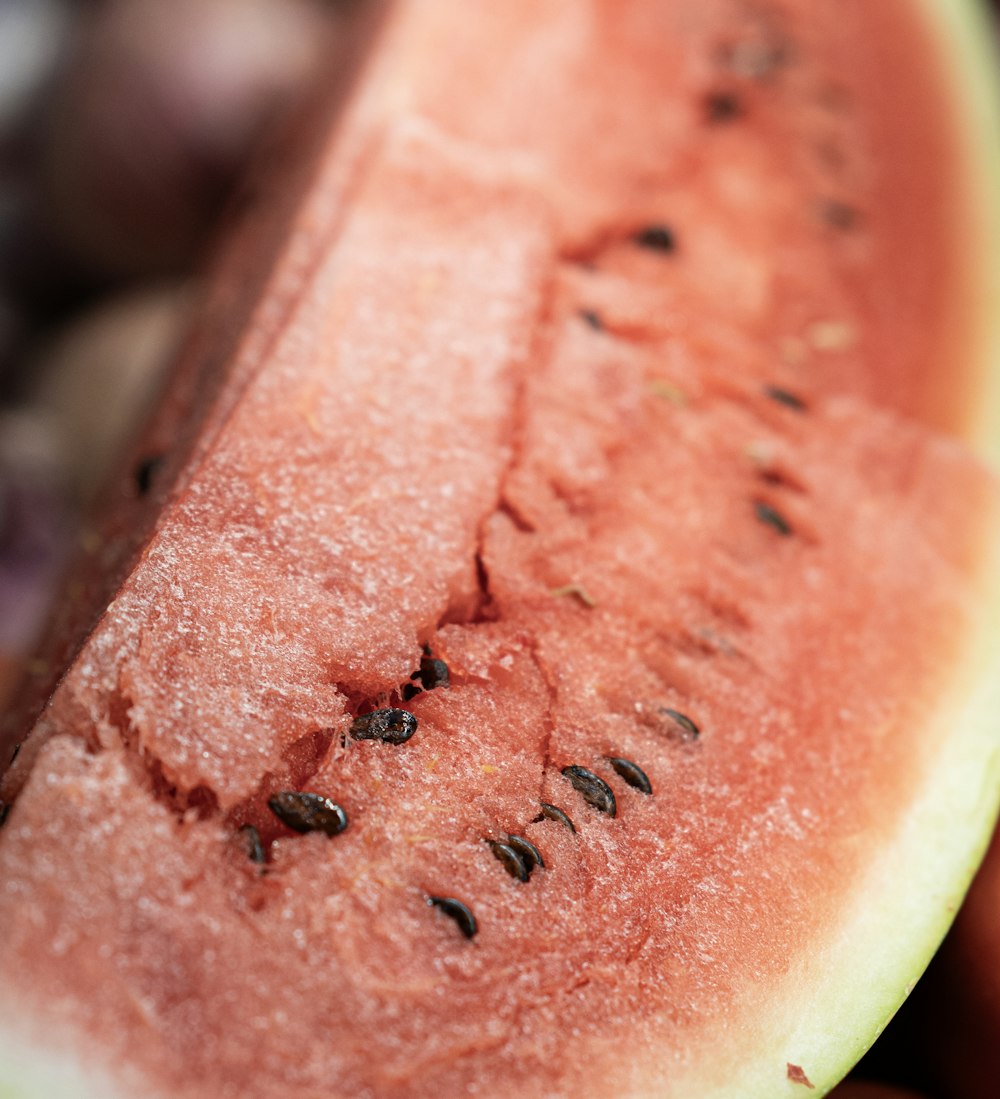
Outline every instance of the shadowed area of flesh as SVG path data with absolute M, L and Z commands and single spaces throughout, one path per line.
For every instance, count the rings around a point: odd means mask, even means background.
M 797 263 L 829 273 L 809 304 L 827 318 L 815 371 L 793 370 L 759 330 L 777 300 L 786 323 L 807 309 L 799 288 L 776 287 L 784 260 L 761 248 L 796 198 L 769 188 L 766 154 L 735 131 L 726 138 L 746 178 L 708 167 L 701 201 L 673 185 L 674 160 L 611 208 L 583 186 L 568 207 L 557 185 L 567 166 L 494 158 L 419 121 L 385 138 L 342 235 L 263 375 L 253 382 L 50 706 L 39 732 L 51 737 L 0 839 L 2 970 L 58 1020 L 86 1014 L 112 1059 L 134 1060 L 179 1096 L 328 1095 L 456 1095 L 499 1070 L 510 1094 L 543 1076 L 561 1096 L 628 1086 L 629 1064 L 579 1056 L 597 1040 L 644 1057 L 670 1035 L 667 1057 L 695 1056 L 687 1038 L 738 1020 L 758 987 L 824 930 L 820 914 L 848 885 L 873 835 L 893 826 L 884 795 L 917 783 L 928 751 L 919 722 L 972 608 L 965 578 L 975 572 L 977 526 L 996 508 L 992 485 L 958 448 L 857 398 L 832 398 L 871 368 L 863 326 L 848 356 L 841 310 L 856 309 L 821 224 L 800 244 Z M 404 746 L 345 736 L 355 714 L 399 699 L 426 647 L 449 667 L 450 685 L 409 699 L 420 729 Z M 756 70 L 784 58 L 771 23 L 754 15 L 721 54 L 756 110 L 767 110 L 758 80 L 807 79 Z M 280 788 L 310 789 L 343 805 L 351 824 L 341 836 L 293 835 L 275 823 L 266 799 Z M 571 70 L 593 28 L 548 5 L 539 38 Z M 525 884 L 512 880 L 486 845 L 524 834 L 546 859 Z M 569 764 L 591 769 L 615 791 L 618 816 L 600 815 L 560 773 Z M 676 227 L 677 255 L 636 246 L 635 232 L 667 215 Z M 479 921 L 471 942 L 426 896 L 462 899 Z M 623 57 L 649 32 L 634 4 L 613 28 Z M 652 796 L 628 787 L 606 757 L 633 759 L 650 777 Z M 237 829 L 258 826 L 268 863 L 252 863 Z M 697 88 L 717 71 L 702 50 L 683 78 Z M 645 95 L 651 67 L 635 64 L 626 98 Z M 616 178 L 613 143 L 591 165 L 596 177 Z M 506 126 L 502 103 L 477 123 L 477 137 Z M 542 801 L 565 808 L 577 830 L 538 815 Z M 805 409 L 773 401 L 766 388 L 802 392 Z M 761 519 L 760 503 L 785 519 L 790 535 Z M 663 138 L 686 132 L 667 108 Z

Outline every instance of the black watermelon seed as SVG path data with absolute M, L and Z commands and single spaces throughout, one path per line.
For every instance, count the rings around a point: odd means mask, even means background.
M 252 862 L 259 864 L 265 863 L 266 857 L 259 833 L 256 827 L 251 824 L 243 824 L 239 830 L 244 838 L 248 856 Z
M 731 91 L 713 91 L 707 95 L 704 102 L 705 116 L 710 123 L 722 123 L 732 121 L 740 117 L 743 113 L 743 105 L 739 97 Z
M 549 819 L 560 823 L 569 828 L 571 832 L 575 833 L 576 829 L 570 817 L 559 807 L 550 803 L 541 802 L 541 812 L 533 819 L 533 823 L 538 823 L 545 819 Z
M 779 534 L 786 537 L 793 533 L 792 527 L 782 514 L 770 505 L 762 501 L 755 501 L 755 508 L 756 515 L 759 521 L 771 527 Z
M 644 248 L 665 253 L 673 252 L 676 247 L 676 241 L 672 230 L 664 225 L 651 225 L 637 232 L 633 238 L 636 244 Z
M 478 930 L 478 924 L 471 910 L 462 902 L 454 898 L 437 896 L 427 896 L 428 905 L 436 907 L 449 917 L 454 920 L 465 937 L 469 939 L 473 938 Z
M 535 867 L 544 868 L 545 864 L 542 855 L 536 846 L 524 837 L 517 835 L 509 835 L 507 843 L 519 855 L 525 866 L 529 875 Z
M 603 331 L 604 327 L 603 320 L 596 311 L 588 309 L 580 309 L 579 314 L 580 318 L 590 327 L 596 331 Z
M 412 683 L 408 683 L 403 685 L 401 692 L 402 701 L 410 701 L 415 697 L 423 692 L 422 688 Z
M 600 777 L 585 768 L 575 765 L 564 767 L 561 773 L 567 777 L 576 790 L 580 792 L 586 802 L 596 809 L 612 818 L 616 816 L 616 801 L 612 790 Z
M 419 670 L 416 675 L 424 689 L 429 691 L 437 688 L 450 686 L 450 675 L 448 667 L 444 660 L 427 656 L 421 658 Z
M 358 717 L 353 721 L 350 730 L 351 737 L 357 740 L 376 739 L 395 745 L 403 744 L 413 736 L 418 726 L 417 718 L 409 711 L 393 708 L 376 710 Z
M 143 497 L 148 494 L 165 459 L 162 455 L 151 455 L 140 461 L 136 467 L 134 473 L 135 487 L 138 494 Z
M 700 735 L 700 728 L 692 719 L 683 713 L 671 708 L 665 707 L 660 711 L 674 721 L 684 732 L 691 739 L 697 739 Z
M 820 216 L 826 223 L 835 228 L 846 231 L 855 228 L 860 220 L 859 212 L 853 205 L 837 200 L 827 200 L 820 205 Z
M 291 791 L 283 791 L 272 796 L 268 801 L 269 808 L 286 826 L 300 833 L 320 831 L 330 836 L 336 835 L 344 830 L 348 824 L 348 819 L 344 809 L 328 798 L 315 793 Z
M 777 402 L 797 411 L 805 411 L 807 406 L 803 400 L 795 394 L 786 389 L 776 386 L 768 385 L 764 387 L 765 395 Z
M 494 855 L 502 864 L 511 876 L 522 882 L 527 882 L 529 877 L 529 870 L 521 856 L 512 846 L 506 843 L 491 840 L 487 841 Z
M 624 758 L 608 756 L 608 761 L 619 776 L 623 778 L 626 783 L 647 795 L 652 795 L 652 787 L 649 779 L 645 772 L 634 762 Z

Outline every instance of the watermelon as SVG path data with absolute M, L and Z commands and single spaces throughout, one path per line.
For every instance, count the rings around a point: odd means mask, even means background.
M 987 318 L 992 272 L 974 257 L 997 217 L 975 181 L 983 170 L 942 60 L 971 27 L 947 4 L 609 0 L 442 4 L 405 0 L 388 13 L 347 110 L 265 220 L 236 231 L 185 357 L 128 468 L 140 474 L 96 532 L 13 720 L 30 725 L 1 788 L 9 813 L 0 837 L 0 1094 L 163 1097 L 522 1095 L 792 1096 L 828 1090 L 857 1059 L 906 995 L 958 906 L 998 808 L 1000 491 L 982 456 L 999 411 L 985 369 L 997 336 Z

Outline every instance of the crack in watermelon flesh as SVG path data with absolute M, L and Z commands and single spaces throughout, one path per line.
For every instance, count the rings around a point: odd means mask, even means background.
M 442 129 L 455 78 L 439 88 L 425 68 L 439 26 L 421 5 L 391 28 L 392 75 L 368 79 L 421 90 L 406 119 L 375 127 L 373 92 L 354 111 L 366 149 L 348 216 L 281 334 L 168 505 L 144 551 L 49 703 L 8 785 L 24 784 L 0 840 L 0 966 L 20 1005 L 100 1046 L 103 1060 L 167 1096 L 390 1096 L 647 1093 L 682 1095 L 692 1078 L 710 1095 L 750 1047 L 774 986 L 838 932 L 843 908 L 947 749 L 939 708 L 966 639 L 983 619 L 980 577 L 1000 520 L 995 482 L 960 446 L 907 417 L 920 385 L 886 396 L 920 344 L 853 280 L 879 242 L 879 209 L 856 223 L 816 218 L 819 170 L 801 142 L 792 146 L 793 171 L 772 179 L 774 68 L 790 66 L 790 30 L 754 13 L 726 38 L 708 4 L 682 54 L 675 33 L 689 5 L 551 5 L 528 35 L 523 14 L 454 21 L 448 33 L 504 43 L 503 95 L 555 96 L 535 55 L 568 74 L 599 50 L 618 58 L 616 99 L 598 81 L 582 108 L 526 116 L 483 91 L 473 133 Z M 630 113 L 676 61 L 681 88 L 701 88 L 724 45 L 726 77 L 762 124 L 688 118 L 692 97 L 665 101 L 659 121 Z M 340 836 L 293 834 L 266 807 L 284 789 L 315 791 L 345 808 L 350 824 Z M 400 746 L 347 736 L 356 713 L 390 704 L 413 711 L 419 731 Z M 487 844 L 526 836 L 546 863 L 515 882 Z M 615 793 L 615 817 L 595 810 L 561 772 L 573 764 L 595 772 Z M 448 664 L 449 685 L 401 698 L 425 651 Z M 790 95 L 820 80 L 802 59 L 826 16 L 796 33 Z M 774 1050 L 775 1095 L 794 1065 L 812 1081 L 828 1072 L 791 1047 Z M 428 896 L 462 900 L 479 925 L 471 939 Z M 625 132 L 578 167 L 568 163 L 590 132 Z M 627 784 L 607 759 L 633 760 L 650 777 L 651 795 Z M 257 827 L 268 861 L 251 861 L 241 826 Z M 554 117 L 581 129 L 560 141 L 544 130 Z M 539 815 L 542 801 L 562 807 L 576 828 Z M 842 178 L 869 199 L 862 165 Z M 527 129 L 510 152 L 510 117 Z M 466 52 L 471 76 L 483 44 Z

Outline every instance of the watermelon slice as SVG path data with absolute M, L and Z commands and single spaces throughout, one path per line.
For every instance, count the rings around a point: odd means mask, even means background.
M 900 1003 L 953 914 L 981 852 L 998 804 L 1000 498 L 995 479 L 954 434 L 985 438 L 978 396 L 992 329 L 971 307 L 988 285 L 968 262 L 973 193 L 930 25 L 905 4 L 580 1 L 461 5 L 399 3 L 386 25 L 345 121 L 334 132 L 225 376 L 199 387 L 219 357 L 197 336 L 148 439 L 178 430 L 154 490 L 107 525 L 47 659 L 57 680 L 5 779 L 3 797 L 13 805 L 0 837 L 0 1083 L 13 1095 L 273 1096 L 599 1095 L 772 1097 L 827 1090 L 859 1056 Z M 207 309 L 209 325 L 237 285 L 250 247 L 236 244 Z M 142 540 L 132 558 L 116 524 L 134 523 Z M 89 628 L 101 583 L 117 577 Z

